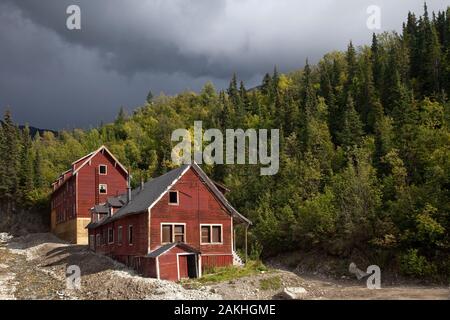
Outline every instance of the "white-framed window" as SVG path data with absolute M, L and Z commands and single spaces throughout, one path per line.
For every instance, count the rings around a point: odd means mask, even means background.
M 99 193 L 102 194 L 107 194 L 107 184 L 99 184 Z
M 186 240 L 186 224 L 184 223 L 162 223 L 161 226 L 161 242 L 162 244 L 166 243 L 181 242 L 185 242 Z
M 101 164 L 99 166 L 99 175 L 107 175 L 107 165 Z
M 128 228 L 128 241 L 129 245 L 132 245 L 133 243 L 133 225 L 129 225 Z
M 173 190 L 168 192 L 169 198 L 169 205 L 179 205 L 179 195 L 178 191 Z
M 108 244 L 110 244 L 114 243 L 114 229 L 112 228 L 108 228 Z
M 223 242 L 223 228 L 221 224 L 202 224 L 200 225 L 201 235 L 201 244 L 222 244 Z
M 122 244 L 123 228 L 122 226 L 118 226 L 117 237 L 118 244 L 120 245 Z

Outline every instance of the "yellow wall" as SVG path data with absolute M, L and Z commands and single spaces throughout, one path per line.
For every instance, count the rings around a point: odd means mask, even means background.
M 71 243 L 77 244 L 88 245 L 88 230 L 84 228 L 91 220 L 88 218 L 79 218 L 70 220 L 62 223 L 56 224 L 55 219 L 55 213 L 56 212 L 52 211 L 51 216 L 51 232 L 61 239 Z

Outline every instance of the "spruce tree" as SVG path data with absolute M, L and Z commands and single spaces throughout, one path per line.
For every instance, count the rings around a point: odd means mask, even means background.
M 19 158 L 20 149 L 18 131 L 17 127 L 13 122 L 10 110 L 6 109 L 4 116 L 4 119 L 2 124 L 3 130 L 4 149 L 3 163 L 5 167 L 4 172 L 5 177 L 0 187 L 3 192 L 1 196 L 7 205 L 8 211 L 15 207 L 16 202 L 17 204 L 18 188 Z
M 33 188 L 33 166 L 32 141 L 30 135 L 30 131 L 28 125 L 22 130 L 21 140 L 20 165 L 19 177 L 20 197 L 23 204 L 27 205 L 29 201 L 29 196 Z

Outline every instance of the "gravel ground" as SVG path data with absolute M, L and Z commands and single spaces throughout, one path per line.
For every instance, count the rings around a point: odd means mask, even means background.
M 254 299 L 280 299 L 283 289 L 287 287 L 303 287 L 308 292 L 304 299 L 450 299 L 449 287 L 419 286 L 405 284 L 384 286 L 379 290 L 368 290 L 363 283 L 350 278 L 337 280 L 322 277 L 318 275 L 300 274 L 275 268 L 270 271 L 225 282 L 185 288 L 173 282 L 141 277 L 123 265 L 107 257 L 90 252 L 86 246 L 72 245 L 65 243 L 49 233 L 37 233 L 15 238 L 0 232 L 0 299 L 86 299 L 90 300 L 113 299 L 184 299 L 188 300 L 223 299 L 239 300 Z M 81 270 L 81 290 L 66 290 L 66 268 L 70 265 L 78 265 Z
M 205 287 L 189 290 L 176 283 L 167 281 L 140 277 L 123 265 L 107 257 L 90 252 L 86 246 L 72 245 L 65 243 L 49 233 L 38 233 L 12 239 L 4 234 L 0 234 L 0 263 L 0 299 L 90 299 L 94 300 L 109 299 L 179 299 L 192 300 L 221 299 L 221 296 L 210 292 L 209 288 Z M 66 268 L 70 265 L 78 265 L 81 270 L 81 290 L 66 290 Z

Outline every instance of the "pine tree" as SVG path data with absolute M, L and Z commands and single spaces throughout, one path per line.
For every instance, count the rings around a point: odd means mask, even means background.
M 19 147 L 18 130 L 13 122 L 10 110 L 9 109 L 5 111 L 4 118 L 2 125 L 3 129 L 4 150 L 3 163 L 5 167 L 4 172 L 4 179 L 0 188 L 0 196 L 7 205 L 9 211 L 14 208 L 17 200 L 18 190 L 19 155 L 20 150 Z
M 360 144 L 363 133 L 362 124 L 359 115 L 355 109 L 354 101 L 351 95 L 349 95 L 342 118 L 342 122 L 341 127 L 337 135 L 338 140 L 340 145 L 345 147 L 349 147 Z
M 237 77 L 235 73 L 234 73 L 230 82 L 227 92 L 229 99 L 232 105 L 235 110 L 239 107 L 240 101 L 239 91 L 237 85 Z
M 150 90 L 147 95 L 146 100 L 146 101 L 148 104 L 152 104 L 153 100 L 153 96 L 154 98 L 152 91 Z
M 356 92 L 357 78 L 356 80 L 358 69 L 357 60 L 357 56 L 356 51 L 351 40 L 347 49 L 346 55 L 347 71 L 347 79 L 344 86 L 344 102 L 347 101 L 348 95 L 352 95 Z
M 303 74 L 303 83 L 302 102 L 303 110 L 305 114 L 314 114 L 317 110 L 317 100 L 316 93 L 313 82 L 311 73 L 311 69 L 307 59 Z
M 261 87 L 261 93 L 266 96 L 270 97 L 271 95 L 272 90 L 273 86 L 272 83 L 272 79 L 268 72 L 266 73 L 263 79 L 263 81 Z
M 20 197 L 23 205 L 29 205 L 29 195 L 33 188 L 33 168 L 32 141 L 30 135 L 30 131 L 28 125 L 27 125 L 22 132 L 21 138 L 22 142 L 21 144 L 20 161 L 19 181 L 20 193 Z
M 42 171 L 42 160 L 41 153 L 39 149 L 36 149 L 35 153 L 33 170 L 34 184 L 35 188 L 39 190 L 40 189 L 44 186 L 44 179 Z
M 378 43 L 378 39 L 375 33 L 374 32 L 372 39 L 371 53 L 372 51 L 371 59 L 373 72 L 373 82 L 376 90 L 379 92 L 382 90 L 383 85 L 382 80 L 383 82 L 383 72 L 384 74 L 382 59 L 381 60 L 382 54 L 381 49 Z

